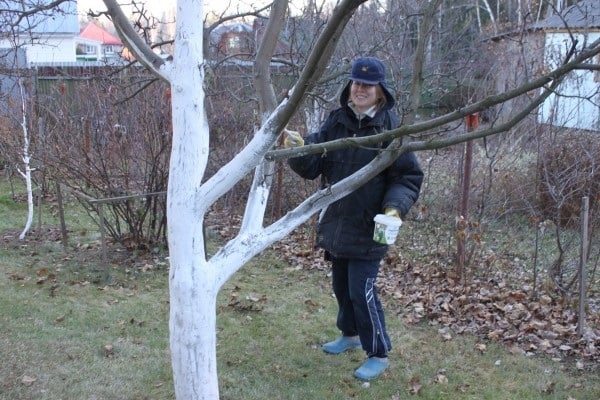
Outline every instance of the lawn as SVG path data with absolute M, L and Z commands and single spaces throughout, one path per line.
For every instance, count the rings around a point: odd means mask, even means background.
M 425 319 L 415 324 L 404 323 L 404 313 L 392 299 L 386 299 L 388 323 L 393 345 L 390 368 L 383 377 L 367 385 L 352 376 L 364 357 L 360 350 L 337 356 L 327 355 L 320 350 L 320 344 L 336 336 L 335 321 L 335 300 L 331 294 L 327 269 L 305 269 L 281 260 L 275 252 L 265 252 L 237 273 L 221 291 L 218 309 L 218 366 L 222 400 L 353 399 L 595 399 L 600 398 L 600 378 L 594 368 L 579 368 L 575 360 L 553 359 L 544 355 L 527 356 L 511 351 L 500 344 L 466 334 L 449 336 L 436 322 Z M 173 399 L 168 342 L 168 258 L 164 253 L 131 253 L 111 244 L 109 266 L 101 265 L 97 229 L 74 210 L 69 220 L 70 235 L 68 248 L 64 248 L 56 236 L 56 222 L 50 209 L 45 212 L 41 231 L 35 231 L 22 242 L 17 239 L 25 214 L 25 204 L 5 196 L 0 199 L 0 218 L 2 225 L 0 258 L 0 399 Z M 105 282 L 97 278 L 104 267 L 110 270 L 110 282 Z

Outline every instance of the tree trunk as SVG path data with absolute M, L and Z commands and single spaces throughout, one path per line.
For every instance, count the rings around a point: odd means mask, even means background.
M 422 23 L 419 29 L 418 36 L 417 46 L 415 50 L 415 57 L 413 63 L 413 75 L 409 97 L 409 113 L 404 119 L 403 124 L 409 124 L 414 123 L 418 108 L 420 107 L 420 100 L 424 79 L 423 72 L 425 68 L 426 54 L 426 49 L 427 45 L 431 40 L 432 29 L 435 15 L 440 5 L 442 0 L 436 0 L 429 4 L 424 14 Z
M 483 3 L 488 14 L 493 28 L 494 34 L 497 34 L 498 31 L 497 26 L 496 20 L 492 9 L 489 4 L 488 0 L 483 0 Z
M 202 3 L 194 0 L 178 0 L 177 34 L 175 38 L 175 52 L 171 79 L 173 136 L 167 199 L 168 237 L 170 261 L 170 319 L 169 323 L 171 354 L 176 398 L 180 400 L 215 400 L 219 398 L 216 362 L 216 311 L 215 306 L 217 291 L 215 271 L 207 261 L 204 248 L 203 223 L 205 212 L 209 205 L 202 202 L 194 203 L 196 193 L 201 184 L 209 154 L 209 131 L 204 105 L 202 39 L 203 8 Z
M 25 92 L 21 78 L 18 82 L 19 86 L 22 104 L 22 121 L 21 125 L 23 134 L 23 147 L 22 160 L 24 164 L 24 172 L 20 170 L 19 171 L 26 183 L 28 210 L 27 218 L 25 226 L 19 237 L 20 240 L 23 240 L 30 229 L 33 219 L 33 214 L 34 208 L 33 199 L 32 176 L 31 177 L 32 170 L 30 162 L 31 158 L 29 146 L 30 142 L 29 137 L 29 133 L 27 125 L 27 112 Z
M 216 348 L 216 300 L 218 291 L 214 286 L 214 280 L 211 275 L 213 267 L 205 262 L 196 265 L 191 261 L 183 265 L 176 265 L 172 260 L 171 264 L 170 297 L 170 346 L 174 381 L 175 395 L 178 400 L 219 400 Z

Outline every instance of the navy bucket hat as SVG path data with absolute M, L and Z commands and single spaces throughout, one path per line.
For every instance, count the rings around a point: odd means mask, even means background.
M 353 62 L 350 79 L 353 81 L 360 82 L 366 84 L 372 85 L 385 83 L 385 66 L 379 59 L 372 57 L 363 57 L 357 59 Z
M 374 57 L 359 57 L 352 64 L 351 73 L 349 78 L 351 82 L 347 86 L 345 91 L 349 89 L 350 85 L 353 81 L 371 85 L 380 85 L 386 97 L 387 104 L 386 108 L 390 108 L 396 103 L 392 95 L 387 88 L 385 84 L 386 78 L 386 68 L 382 61 Z

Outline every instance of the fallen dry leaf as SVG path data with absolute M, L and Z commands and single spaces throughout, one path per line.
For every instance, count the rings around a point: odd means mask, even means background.
M 435 383 L 440 384 L 446 384 L 448 383 L 448 379 L 446 375 L 442 373 L 438 373 L 435 378 L 434 381 Z
M 153 265 L 146 263 L 142 268 L 141 266 L 141 271 L 143 272 L 147 272 L 152 270 L 153 269 Z
M 107 344 L 103 346 L 104 355 L 105 357 L 110 358 L 113 356 L 114 356 L 114 350 L 113 345 L 109 344 Z
M 21 380 L 21 383 L 25 385 L 25 386 L 29 386 L 33 385 L 33 383 L 37 381 L 37 378 L 26 375 L 24 375 Z
M 452 339 L 452 336 L 449 329 L 447 328 L 441 328 L 443 329 L 439 329 L 438 332 L 445 341 L 448 341 Z
M 413 376 L 409 381 L 409 392 L 414 395 L 418 395 L 420 391 L 422 388 L 422 386 L 420 382 L 420 378 L 417 376 Z
M 554 392 L 555 386 L 555 382 L 550 382 L 543 390 L 542 388 L 542 393 L 546 394 L 550 394 Z
M 484 353 L 487 349 L 487 345 L 482 343 L 477 343 L 475 346 L 476 350 L 481 351 L 479 352 Z
M 311 299 L 306 299 L 304 303 L 308 306 L 313 307 L 317 307 L 320 305 Z

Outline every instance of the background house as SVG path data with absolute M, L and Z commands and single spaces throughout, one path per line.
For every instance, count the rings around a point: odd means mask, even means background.
M 566 80 L 561 85 L 557 93 L 550 96 L 541 107 L 538 116 L 538 122 L 570 128 L 594 131 L 600 131 L 600 72 L 587 70 L 577 70 L 570 73 Z M 571 47 L 573 38 L 577 41 L 578 48 L 600 39 L 600 0 L 584 0 L 566 9 L 559 15 L 554 15 L 538 24 L 536 28 L 544 31 L 544 67 L 553 68 L 561 64 Z M 600 57 L 597 56 L 595 62 L 600 64 Z
M 497 36 L 488 41 L 487 55 L 489 68 L 493 72 L 494 92 L 504 92 L 540 75 L 561 63 L 569 50 L 574 37 L 578 42 L 578 48 L 600 38 L 600 0 L 582 0 L 576 4 L 565 9 L 560 12 L 524 29 Z M 580 70 L 571 72 L 555 94 L 551 95 L 538 110 L 537 122 L 554 126 L 595 131 L 600 131 L 600 73 L 587 70 Z M 526 95 L 506 102 L 495 112 L 500 119 L 515 109 L 521 109 L 528 99 Z
M 32 65 L 38 63 L 49 63 L 73 62 L 76 60 L 75 53 L 75 39 L 79 33 L 79 26 L 77 16 L 77 0 L 67 0 L 54 9 L 45 13 L 36 13 L 23 18 L 19 23 L 15 32 L 9 37 L 0 34 L 0 48 L 9 49 L 19 48 L 24 50 L 27 64 Z M 19 7 L 21 3 L 15 2 L 8 2 L 7 7 Z M 50 0 L 42 0 L 42 3 L 50 4 Z
M 76 49 L 77 61 L 102 61 L 111 64 L 122 62 L 121 55 L 123 48 L 123 44 L 119 38 L 105 30 L 94 22 L 89 22 L 81 31 L 76 39 Z
M 252 60 L 252 56 L 255 50 L 254 35 L 251 25 L 241 22 L 235 22 L 221 25 L 212 31 L 210 36 L 211 42 L 212 59 L 221 60 L 236 56 L 237 62 L 248 61 Z
M 27 68 L 48 65 L 70 65 L 79 62 L 95 62 L 101 65 L 122 63 L 121 54 L 123 47 L 121 40 L 93 22 L 89 22 L 80 32 L 77 11 L 77 0 L 68 0 L 46 12 L 35 13 L 21 20 L 15 32 L 0 34 L 0 49 L 11 50 L 18 48 L 24 50 Z M 15 10 L 15 17 L 20 9 L 18 0 L 6 3 Z M 41 3 L 50 4 L 52 0 L 40 0 Z
M 231 23 L 221 25 L 212 31 L 210 37 L 211 60 L 221 63 L 232 65 L 243 65 L 252 66 L 259 45 L 263 39 L 266 26 L 268 20 L 263 18 L 255 18 L 251 26 L 247 23 L 238 21 Z M 289 59 L 290 47 L 283 38 L 279 38 L 274 51 L 274 58 L 283 59 Z M 275 67 L 281 63 L 272 62 L 272 66 Z

